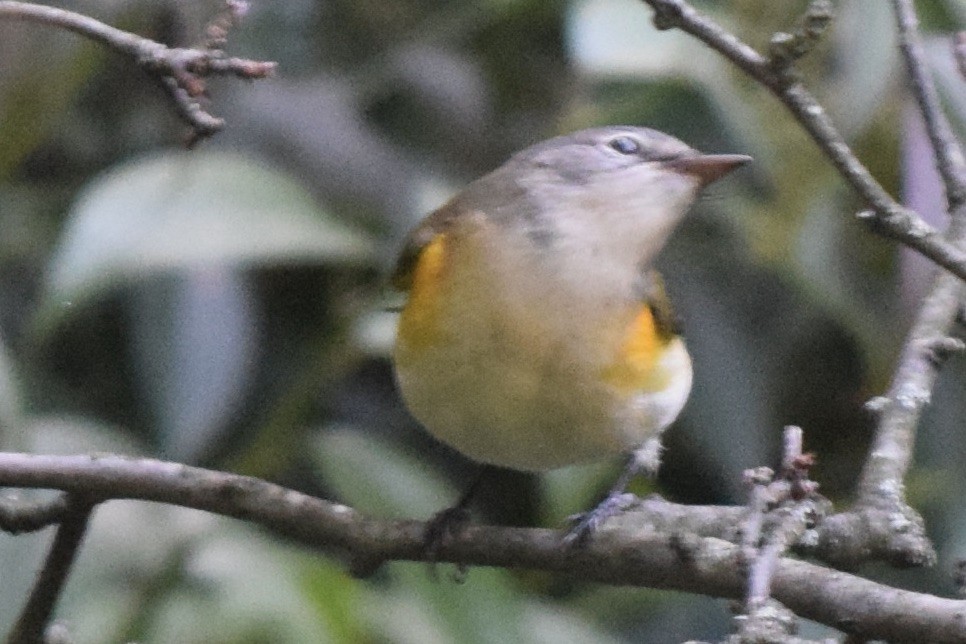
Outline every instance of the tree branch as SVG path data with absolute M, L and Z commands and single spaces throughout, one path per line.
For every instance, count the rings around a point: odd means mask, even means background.
M 924 298 L 908 335 L 887 394 L 875 400 L 873 407 L 880 416 L 874 441 L 860 480 L 858 499 L 854 509 L 860 514 L 877 515 L 895 525 L 903 525 L 909 529 L 895 532 L 890 546 L 894 553 L 920 559 L 924 553 L 928 562 L 935 559 L 921 522 L 905 501 L 904 484 L 914 449 L 916 430 L 924 407 L 929 403 L 941 364 L 962 342 L 949 337 L 960 313 L 966 290 L 962 282 L 946 273 L 937 274 L 931 288 Z M 916 100 L 924 119 L 940 175 L 944 182 L 951 221 L 946 237 L 951 244 L 960 248 L 966 247 L 966 163 L 963 152 L 941 107 L 939 96 L 929 70 L 918 30 L 918 21 L 911 0 L 893 0 L 901 47 Z
M 941 363 L 947 352 L 943 347 L 948 345 L 948 336 L 956 323 L 966 291 L 962 282 L 946 273 L 937 273 L 932 286 L 920 305 L 919 311 L 907 337 L 887 394 L 874 400 L 873 408 L 880 416 L 872 449 L 864 468 L 859 487 L 859 504 L 866 504 L 872 507 L 894 507 L 894 503 L 904 498 L 903 482 L 911 461 L 917 427 L 923 408 L 929 403 Z M 966 244 L 966 205 L 962 205 L 953 213 L 949 231 L 949 240 L 960 245 Z
M 954 210 L 966 201 L 966 159 L 941 106 L 941 100 L 930 72 L 918 27 L 918 20 L 912 0 L 893 0 L 901 49 L 915 98 L 924 119 L 931 145 L 936 157 L 937 167 L 944 183 L 949 211 Z
M 893 200 L 853 154 L 821 106 L 802 85 L 787 63 L 796 56 L 780 55 L 769 60 L 681 0 L 643 0 L 655 10 L 654 23 L 660 29 L 679 28 L 702 40 L 775 94 L 805 128 L 847 180 L 870 204 L 873 209 L 859 214 L 879 232 L 897 239 L 951 271 L 939 275 L 925 299 L 907 338 L 888 393 L 870 404 L 880 415 L 875 442 L 863 470 L 857 502 L 850 511 L 827 519 L 810 553 L 837 565 L 854 566 L 857 559 L 881 558 L 900 566 L 932 565 L 936 557 L 920 516 L 905 503 L 904 480 L 911 460 L 917 426 L 923 407 L 928 403 L 949 338 L 965 295 L 961 258 L 966 251 L 966 207 L 962 203 L 950 213 L 952 221 L 945 237 L 931 228 L 916 215 Z M 918 88 L 932 88 L 933 97 L 919 100 L 931 113 L 927 119 L 935 124 L 930 138 L 945 151 L 936 155 L 951 177 L 958 176 L 962 156 L 948 127 L 935 123 L 946 123 L 920 53 L 913 46 L 906 58 Z M 905 39 L 914 31 L 914 13 L 911 23 L 908 16 L 900 17 L 900 29 L 906 29 Z M 959 193 L 959 177 L 947 192 L 951 202 Z M 821 9 L 825 2 L 812 2 L 810 10 Z M 898 6 L 906 0 L 894 0 Z
M 0 453 L 0 486 L 60 489 L 100 501 L 111 499 L 139 499 L 179 505 L 251 521 L 310 546 L 336 553 L 348 559 L 425 561 L 424 522 L 371 519 L 346 506 L 329 502 L 256 479 L 160 461 L 109 456 L 55 456 Z M 699 536 L 688 527 L 665 531 L 635 523 L 633 514 L 602 530 L 584 549 L 561 548 L 561 531 L 471 525 L 437 551 L 436 560 L 467 565 L 539 569 L 603 583 L 645 586 L 733 598 L 742 597 L 746 583 L 741 547 L 717 538 Z M 966 639 L 966 625 L 960 619 L 966 603 L 897 589 L 793 559 L 780 558 L 772 578 L 772 597 L 800 615 L 851 633 L 894 641 L 954 642 Z M 721 508 L 733 528 L 744 508 Z M 696 508 L 707 530 L 708 508 Z M 681 520 L 685 513 L 679 506 L 672 511 Z
M 110 26 L 85 15 L 57 8 L 29 3 L 0 0 L 0 19 L 34 22 L 53 26 L 68 30 L 100 43 L 128 57 L 159 82 L 170 98 L 180 118 L 192 128 L 192 144 L 219 131 L 224 125 L 223 120 L 208 113 L 200 102 L 206 92 L 205 78 L 214 75 L 230 75 L 250 79 L 258 79 L 273 75 L 276 63 L 228 57 L 219 49 L 211 47 L 197 49 L 185 48 L 170 48 L 162 44 Z M 228 2 L 228 11 L 239 17 L 244 11 L 244 3 Z M 218 39 L 210 38 L 211 43 L 221 43 Z
M 56 534 L 47 558 L 27 601 L 13 629 L 6 640 L 7 644 L 41 644 L 44 640 L 44 635 L 86 532 L 93 504 L 80 498 L 71 498 Z
M 966 251 L 950 243 L 916 214 L 895 201 L 854 154 L 823 108 L 797 78 L 788 65 L 778 58 L 770 60 L 695 9 L 684 0 L 643 0 L 654 9 L 654 25 L 661 30 L 677 28 L 691 34 L 721 54 L 773 93 L 786 107 L 815 141 L 843 177 L 870 204 L 871 210 L 861 214 L 880 234 L 894 239 L 914 249 L 961 278 L 966 280 Z

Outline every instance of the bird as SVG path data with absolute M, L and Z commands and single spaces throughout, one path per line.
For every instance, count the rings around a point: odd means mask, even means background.
M 661 433 L 678 417 L 690 393 L 693 375 L 692 362 L 659 274 L 654 268 L 655 259 L 704 187 L 752 159 L 739 154 L 704 154 L 668 134 L 645 127 L 621 125 L 589 128 L 552 138 L 521 150 L 498 168 L 472 182 L 418 224 L 407 236 L 391 277 L 392 286 L 405 294 L 392 355 L 398 391 L 412 415 L 435 437 L 481 465 L 535 472 L 625 456 L 624 470 L 601 503 L 575 520 L 565 539 L 581 544 L 626 503 L 626 486 L 639 473 L 655 474 L 659 463 Z M 474 484 L 457 504 L 431 521 L 428 539 L 434 541 L 464 520 Z

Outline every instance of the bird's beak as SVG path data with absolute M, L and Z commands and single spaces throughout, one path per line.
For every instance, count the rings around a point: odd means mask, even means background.
M 682 157 L 665 162 L 666 166 L 682 173 L 691 175 L 698 178 L 703 186 L 710 184 L 738 167 L 752 161 L 751 156 L 732 154 L 699 154 L 694 156 Z

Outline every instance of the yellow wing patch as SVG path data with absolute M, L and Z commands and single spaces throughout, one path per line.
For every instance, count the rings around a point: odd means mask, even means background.
M 601 375 L 604 381 L 619 391 L 628 394 L 644 391 L 661 391 L 670 384 L 671 374 L 660 365 L 660 360 L 674 336 L 667 331 L 655 317 L 655 313 L 650 304 L 645 304 L 629 325 L 615 362 L 604 369 Z
M 443 286 L 444 274 L 448 260 L 447 234 L 441 233 L 435 236 L 422 249 L 419 253 L 411 273 L 408 299 L 401 313 L 398 331 L 399 341 L 410 349 L 418 349 L 431 343 L 438 337 L 439 329 L 438 318 L 440 302 L 439 295 Z

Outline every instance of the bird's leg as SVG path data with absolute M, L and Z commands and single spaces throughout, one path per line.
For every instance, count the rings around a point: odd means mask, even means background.
M 593 509 L 573 517 L 573 524 L 564 537 L 564 544 L 579 547 L 585 545 L 594 532 L 608 519 L 628 508 L 637 498 L 632 494 L 626 493 L 626 489 L 635 476 L 642 473 L 650 478 L 656 477 L 660 461 L 661 446 L 659 437 L 654 437 L 645 442 L 641 447 L 630 454 L 622 472 L 603 500 Z
M 468 507 L 480 488 L 483 480 L 491 468 L 484 465 L 459 498 L 456 504 L 437 513 L 427 522 L 424 534 L 424 547 L 427 558 L 431 561 L 435 560 L 440 548 L 461 532 L 469 522 L 470 518 Z

